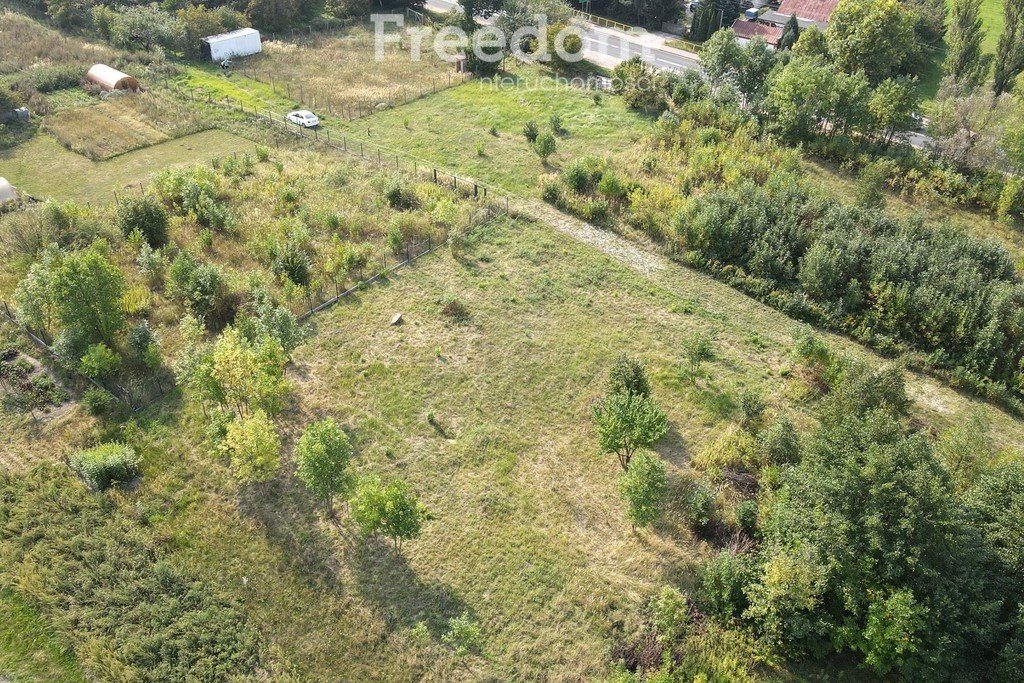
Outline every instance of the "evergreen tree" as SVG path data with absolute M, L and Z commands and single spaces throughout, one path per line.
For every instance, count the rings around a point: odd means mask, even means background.
M 799 37 L 800 33 L 800 28 L 795 14 L 790 16 L 785 25 L 782 32 L 779 45 L 779 50 L 786 50 L 791 49 Z
M 1024 71 L 1024 0 L 1006 0 L 1004 12 L 1004 28 L 998 43 L 997 54 L 1001 57 L 995 63 L 993 90 L 997 96 L 1010 90 L 1017 75 Z
M 947 75 L 970 90 L 982 83 L 987 75 L 992 56 L 982 54 L 981 46 L 985 36 L 980 16 L 980 8 L 981 0 L 954 0 L 947 37 L 947 52 L 944 64 L 944 69 Z

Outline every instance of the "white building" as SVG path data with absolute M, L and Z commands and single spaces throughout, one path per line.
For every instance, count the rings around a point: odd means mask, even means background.
M 227 59 L 255 54 L 261 52 L 261 40 L 259 32 L 252 28 L 244 28 L 233 31 L 201 39 L 201 58 L 216 62 L 220 62 Z

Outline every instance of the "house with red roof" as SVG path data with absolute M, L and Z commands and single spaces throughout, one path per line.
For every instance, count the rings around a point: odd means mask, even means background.
M 744 44 L 755 36 L 761 36 L 773 47 L 777 47 L 781 38 L 783 28 L 791 16 L 795 16 L 801 30 L 814 26 L 822 31 L 826 29 L 830 18 L 840 0 L 782 0 L 778 10 L 765 12 L 754 19 L 738 19 L 732 27 L 739 41 Z

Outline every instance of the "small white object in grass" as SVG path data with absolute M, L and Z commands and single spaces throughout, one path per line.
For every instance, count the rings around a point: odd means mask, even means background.
M 396 326 L 402 324 L 403 320 L 403 313 L 398 313 L 391 319 L 391 326 Z

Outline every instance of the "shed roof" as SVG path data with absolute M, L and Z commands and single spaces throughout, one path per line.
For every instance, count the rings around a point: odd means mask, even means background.
M 208 43 L 217 42 L 224 40 L 228 40 L 246 35 L 254 34 L 259 35 L 259 33 L 256 29 L 250 28 L 242 28 L 220 34 L 208 36 L 202 39 Z
M 748 40 L 756 36 L 760 36 L 764 38 L 766 42 L 776 47 L 780 42 L 783 29 L 779 27 L 763 24 L 754 21 L 736 20 L 732 27 L 736 37 Z
M 796 15 L 798 19 L 803 19 L 816 22 L 827 22 L 838 4 L 839 0 L 782 0 L 778 10 L 779 15 Z

